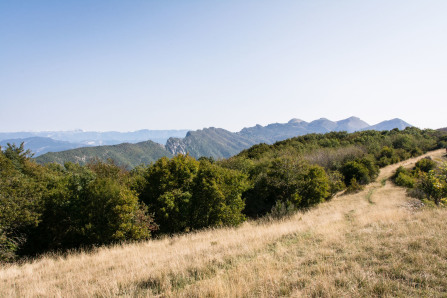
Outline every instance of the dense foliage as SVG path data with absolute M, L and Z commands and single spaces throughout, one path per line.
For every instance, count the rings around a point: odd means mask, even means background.
M 393 176 L 393 181 L 398 185 L 409 188 L 409 194 L 422 200 L 429 204 L 441 205 L 441 203 L 444 199 L 444 204 L 447 204 L 447 163 L 439 164 L 429 158 L 425 158 L 418 161 L 413 169 L 407 169 L 403 167 L 399 167 Z
M 258 144 L 229 159 L 216 161 L 211 158 L 201 158 L 197 160 L 188 155 L 178 155 L 172 158 L 161 158 L 149 165 L 141 165 L 130 171 L 111 162 L 97 160 L 81 165 L 68 162 L 63 165 L 53 164 L 38 165 L 23 148 L 10 145 L 0 152 L 0 260 L 11 260 L 21 255 L 33 255 L 42 252 L 100 245 L 149 238 L 154 232 L 158 234 L 184 232 L 209 227 L 238 225 L 248 217 L 254 218 L 266 215 L 279 217 L 299 209 L 308 208 L 326 200 L 347 187 L 352 191 L 374 180 L 378 173 L 378 168 L 445 145 L 447 140 L 445 132 L 408 128 L 402 131 L 366 131 L 349 134 L 345 132 L 335 132 L 324 134 L 311 134 L 290 139 L 270 145 Z M 409 185 L 420 185 L 428 197 L 438 202 L 443 193 L 432 187 L 447 183 L 434 169 L 430 162 L 423 160 L 417 164 L 422 180 L 417 180 L 413 174 L 403 169 L 396 175 L 396 181 Z
M 160 225 L 160 231 L 167 233 L 181 232 L 206 227 L 226 225 L 236 225 L 242 222 L 245 218 L 242 212 L 244 205 L 242 194 L 247 187 L 245 176 L 240 172 L 220 167 L 203 158 L 200 162 L 189 156 L 179 155 L 171 159 L 162 158 L 148 168 L 144 173 L 145 183 L 140 196 L 143 202 L 149 206 L 150 211 L 154 213 L 156 222 Z
M 23 143 L 20 147 L 10 146 L 0 154 L 0 259 L 11 259 L 17 254 L 33 254 L 50 250 L 72 248 L 112 243 L 125 240 L 149 239 L 151 230 L 155 228 L 151 217 L 147 214 L 145 206 L 139 202 L 137 194 L 130 189 L 130 177 L 128 172 L 111 163 L 105 164 L 98 161 L 85 166 L 68 163 L 64 166 L 53 164 L 42 167 L 30 159 L 29 152 L 23 151 Z

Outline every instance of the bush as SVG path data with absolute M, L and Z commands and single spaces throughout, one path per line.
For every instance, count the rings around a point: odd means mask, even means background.
M 396 163 L 400 161 L 399 157 L 396 153 L 394 149 L 386 146 L 384 146 L 381 150 L 377 159 L 378 159 L 378 164 L 381 168 L 382 167 L 395 163 Z
M 423 172 L 427 173 L 432 170 L 436 168 L 436 162 L 432 160 L 430 159 L 432 158 L 423 158 L 416 163 L 416 168 L 422 171 Z
M 413 188 L 415 185 L 417 180 L 409 170 L 401 166 L 400 166 L 392 177 L 393 182 L 397 185 L 409 188 Z
M 346 190 L 345 194 L 356 193 L 363 190 L 364 188 L 364 186 L 358 183 L 355 177 L 353 178 L 352 178 L 348 187 Z
M 345 183 L 343 181 L 343 176 L 340 172 L 336 171 L 332 171 L 334 172 L 329 172 L 328 176 L 329 182 L 329 189 L 330 195 L 328 199 L 331 198 L 339 192 L 345 189 L 346 187 Z
M 433 201 L 438 207 L 442 198 L 447 195 L 447 183 L 446 178 L 442 175 L 438 175 L 432 170 L 427 173 L 423 172 L 420 175 L 420 179 L 418 183 L 417 188 L 421 189 L 426 195 L 428 200 Z
M 400 172 L 398 175 L 394 180 L 394 181 L 396 184 L 397 185 L 409 188 L 413 188 L 415 186 L 416 180 L 415 178 L 410 175 Z
M 368 169 L 362 164 L 356 161 L 350 161 L 345 164 L 342 168 L 342 173 L 344 177 L 344 181 L 347 186 L 350 186 L 353 180 L 354 182 L 361 184 L 367 184 L 370 182 L 370 178 Z
M 267 215 L 268 218 L 277 219 L 279 219 L 293 215 L 298 209 L 297 208 L 293 203 L 289 201 L 283 202 L 278 200 Z

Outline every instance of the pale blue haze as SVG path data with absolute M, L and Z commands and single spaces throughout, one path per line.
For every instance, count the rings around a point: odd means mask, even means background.
M 70 1 L 30 1 L 0 0 L 0 131 L 59 130 L 77 129 L 130 131 L 141 129 L 196 129 L 212 126 L 237 131 L 246 126 L 287 121 L 293 117 L 309 121 L 322 117 L 338 120 L 355 115 L 371 124 L 397 117 L 421 128 L 447 127 L 447 0 L 310 1 Z

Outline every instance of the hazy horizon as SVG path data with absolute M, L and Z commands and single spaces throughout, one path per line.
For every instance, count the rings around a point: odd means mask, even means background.
M 20 2 L 7 0 L 0 2 L 0 132 L 36 131 L 66 131 L 70 130 L 127 132 L 141 130 L 194 130 L 212 126 L 235 131 L 258 124 L 285 123 L 296 117 L 308 122 L 321 118 L 336 121 L 355 116 L 372 125 L 385 120 L 399 118 L 417 127 L 435 129 L 447 126 L 442 107 L 447 96 L 447 38 L 446 1 L 352 1 L 224 1 L 173 1 L 167 2 L 145 1 L 59 1 Z
M 55 132 L 97 132 L 102 133 L 109 132 L 128 133 L 145 130 L 156 131 L 192 131 L 204 129 L 213 127 L 218 128 L 222 128 L 228 130 L 232 132 L 239 132 L 244 128 L 253 127 L 257 125 L 266 126 L 272 124 L 278 123 L 283 124 L 287 123 L 291 120 L 296 119 L 302 120 L 308 123 L 317 120 L 323 119 L 327 119 L 334 122 L 345 120 L 352 117 L 357 117 L 355 116 L 351 116 L 346 118 L 340 119 L 330 119 L 325 117 L 321 117 L 317 119 L 313 119 L 308 121 L 300 118 L 295 117 L 288 120 L 284 122 L 275 122 L 263 124 L 257 123 L 247 126 L 243 127 L 238 130 L 230 130 L 223 127 L 210 126 L 193 129 L 184 128 L 164 129 L 150 129 L 144 128 L 133 130 L 85 130 L 80 128 L 61 130 L 33 130 L 11 131 L 0 131 L 0 133 L 23 133 L 28 132 L 32 133 Z M 375 125 L 379 123 L 396 119 L 395 118 L 391 119 L 385 119 L 376 123 L 370 123 L 366 121 L 365 122 L 371 126 Z M 405 119 L 399 119 L 404 121 L 408 123 Z M 360 118 L 359 119 L 364 121 L 365 120 Z M 442 126 L 438 128 L 443 128 Z M 408 124 L 412 125 L 411 123 Z

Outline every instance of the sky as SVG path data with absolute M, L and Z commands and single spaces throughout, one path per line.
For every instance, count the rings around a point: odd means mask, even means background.
M 447 0 L 376 0 L 372 1 L 330 0 L 252 0 L 124 1 L 104 0 L 26 1 L 0 0 L 0 132 L 56 130 L 132 131 L 142 129 L 200 129 L 206 127 L 219 127 L 234 131 L 257 124 L 284 123 L 294 117 L 309 121 L 324 117 L 335 121 L 355 115 L 372 125 L 384 120 L 400 118 L 420 128 L 447 127 Z

